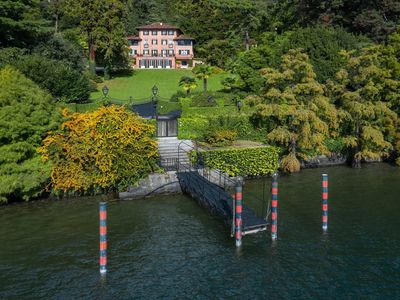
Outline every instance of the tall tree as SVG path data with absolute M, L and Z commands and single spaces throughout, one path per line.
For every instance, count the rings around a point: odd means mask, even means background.
M 389 156 L 393 148 L 392 144 L 395 140 L 398 123 L 398 119 L 397 115 L 391 108 L 393 101 L 398 101 L 399 97 L 398 92 L 400 88 L 400 81 L 393 77 L 393 71 L 386 68 L 384 64 L 385 56 L 384 46 L 374 46 L 363 49 L 359 55 L 352 52 L 342 52 L 347 60 L 347 66 L 337 73 L 337 83 L 332 85 L 331 89 L 338 105 L 345 111 L 343 128 L 346 129 L 343 133 L 345 137 L 345 141 L 351 152 L 353 159 L 353 165 L 358 167 L 363 160 L 374 159 L 379 159 L 385 156 Z
M 196 78 L 203 81 L 203 91 L 204 95 L 207 91 L 208 85 L 208 80 L 211 76 L 220 72 L 221 70 L 222 69 L 205 64 L 198 64 L 200 65 L 196 65 L 192 70 L 195 75 Z
M 80 0 L 67 0 L 67 5 L 70 14 L 77 17 L 80 21 L 80 28 L 82 33 L 86 36 L 89 52 L 89 58 L 91 70 L 95 72 L 96 53 L 101 54 L 100 61 L 104 62 L 106 76 L 111 66 L 119 61 L 124 63 L 128 53 L 125 29 L 122 21 L 125 15 L 126 9 L 124 0 L 90 0 L 86 1 L 84 6 Z
M 39 1 L 35 0 L 0 0 L 0 47 L 4 47 L 13 46 L 30 48 L 30 47 L 34 46 L 47 31 L 47 24 L 41 16 L 40 13 Z
M 253 122 L 269 129 L 267 140 L 284 148 L 286 153 L 282 160 L 281 167 L 285 172 L 295 172 L 300 170 L 300 164 L 298 158 L 306 158 L 320 154 L 325 154 L 329 152 L 324 142 L 329 137 L 335 135 L 338 128 L 338 114 L 334 105 L 329 102 L 329 98 L 325 96 L 324 86 L 316 81 L 316 75 L 307 55 L 298 50 L 291 50 L 282 57 L 282 64 L 279 69 L 266 68 L 262 70 L 262 75 L 265 79 L 266 84 L 263 95 L 263 103 L 258 105 L 252 117 Z

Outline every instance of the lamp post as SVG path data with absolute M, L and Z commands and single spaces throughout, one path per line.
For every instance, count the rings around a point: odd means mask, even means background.
M 239 99 L 236 104 L 239 112 L 240 112 L 243 105 L 243 104 Z
M 152 88 L 152 100 L 154 111 L 154 116 L 157 120 L 157 100 L 158 88 L 155 84 Z
M 103 105 L 107 105 L 108 103 L 107 98 L 109 91 L 109 89 L 105 84 L 102 89 L 103 97 Z

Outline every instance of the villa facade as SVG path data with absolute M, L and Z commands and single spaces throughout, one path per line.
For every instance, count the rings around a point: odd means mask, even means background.
M 144 69 L 165 69 L 188 68 L 194 66 L 194 62 L 193 43 L 194 39 L 188 36 L 184 35 L 182 31 L 176 26 L 164 23 L 155 23 L 138 27 L 138 36 L 129 36 L 128 38 L 130 50 L 130 56 L 135 58 L 135 62 L 134 67 Z

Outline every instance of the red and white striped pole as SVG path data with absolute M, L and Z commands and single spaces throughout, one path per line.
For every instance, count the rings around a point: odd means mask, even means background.
M 242 243 L 242 186 L 240 181 L 236 186 L 235 203 L 235 241 L 236 247 L 240 247 Z
M 271 214 L 271 236 L 272 240 L 276 240 L 277 238 L 277 230 L 278 226 L 277 222 L 278 218 L 278 181 L 277 177 L 279 176 L 275 172 L 272 176 L 272 193 Z
M 100 274 L 105 274 L 107 271 L 107 203 L 105 202 L 101 202 L 99 207 L 100 213 L 100 256 L 99 260 L 100 268 Z
M 328 227 L 328 175 L 326 174 L 322 174 L 322 227 L 323 231 L 327 231 Z

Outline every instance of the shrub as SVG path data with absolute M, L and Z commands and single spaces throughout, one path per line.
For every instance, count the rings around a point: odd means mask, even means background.
M 192 99 L 190 98 L 181 97 L 183 98 L 179 98 L 179 103 L 180 103 L 183 110 L 187 110 L 190 106 L 192 102 Z
M 179 139 L 198 139 L 204 136 L 204 135 L 206 131 L 209 126 L 209 122 L 206 118 L 196 117 L 185 117 L 178 119 L 178 135 Z
M 162 101 L 158 101 L 157 106 L 157 112 L 160 114 L 167 114 L 173 111 L 177 110 L 181 110 L 181 104 L 176 102 Z
M 54 190 L 65 192 L 86 192 L 124 190 L 130 185 L 134 184 L 155 169 L 155 160 L 158 154 L 157 144 L 151 137 L 154 131 L 154 127 L 141 118 L 122 107 L 112 105 L 108 107 L 101 107 L 96 111 L 82 114 L 76 113 L 66 116 L 70 119 L 62 125 L 60 130 L 50 135 L 43 141 L 43 145 L 40 149 L 43 159 L 52 163 L 51 179 Z
M 275 172 L 279 166 L 278 161 L 280 149 L 276 147 L 268 146 L 266 147 L 237 149 L 221 150 L 211 150 L 200 152 L 199 151 L 197 156 L 196 152 L 192 152 L 192 157 L 200 163 L 202 163 L 208 168 L 217 169 L 232 176 L 264 176 Z
M 296 156 L 292 153 L 290 153 L 282 158 L 281 165 L 281 169 L 286 173 L 292 173 L 299 172 L 301 167 L 301 165 L 299 161 Z
M 216 106 L 214 95 L 211 94 L 213 93 L 204 93 L 206 94 L 200 93 L 202 94 L 197 94 L 193 96 L 192 101 L 192 106 L 197 107 L 209 107 Z
M 49 40 L 38 45 L 33 51 L 34 53 L 51 60 L 61 61 L 68 65 L 72 68 L 78 71 L 84 71 L 84 64 L 82 56 L 82 48 L 76 41 L 75 43 L 65 39 L 61 35 L 57 34 L 52 36 Z
M 49 91 L 54 97 L 60 101 L 64 101 L 68 103 L 73 102 L 85 102 L 89 97 L 91 88 L 89 80 L 83 75 L 62 62 L 47 59 L 37 55 L 31 55 L 27 56 L 24 56 L 15 66 L 30 79 L 37 83 L 40 87 Z
M 48 131 L 55 130 L 61 121 L 61 117 L 53 103 L 51 95 L 41 89 L 34 83 L 18 71 L 8 67 L 0 70 L 0 185 L 0 202 L 5 202 L 17 200 L 23 200 L 27 201 L 33 198 L 40 196 L 44 191 L 50 179 L 50 165 L 42 163 L 36 150 L 39 146 L 43 137 Z
M 170 101 L 173 102 L 179 102 L 180 97 L 181 98 L 185 98 L 187 96 L 186 93 L 180 90 L 178 91 L 171 96 Z
M 225 129 L 219 130 L 210 130 L 205 134 L 204 138 L 209 144 L 217 146 L 225 146 L 230 145 L 235 141 L 237 137 L 237 133 L 233 130 Z

